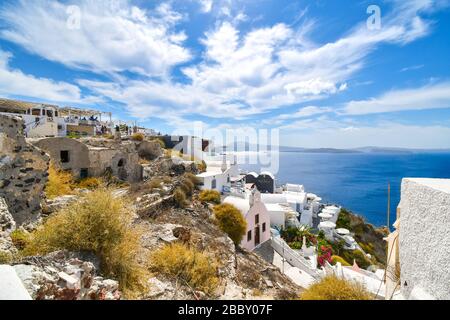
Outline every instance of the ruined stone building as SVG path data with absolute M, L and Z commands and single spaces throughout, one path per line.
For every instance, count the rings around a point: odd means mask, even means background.
M 48 153 L 55 166 L 59 169 L 71 172 L 75 178 L 80 179 L 101 176 L 108 172 L 122 180 L 130 182 L 136 182 L 142 180 L 143 169 L 139 162 L 139 155 L 133 142 L 123 142 L 105 139 L 86 138 L 77 140 L 69 138 L 42 138 L 38 139 L 30 139 L 29 142 Z
M 14 219 L 18 226 L 34 222 L 39 218 L 41 210 L 40 201 L 44 195 L 44 188 L 47 182 L 48 173 L 49 159 L 45 152 L 26 142 L 23 132 L 25 128 L 23 120 L 19 118 L 10 116 L 0 115 L 0 198 L 4 199 Z

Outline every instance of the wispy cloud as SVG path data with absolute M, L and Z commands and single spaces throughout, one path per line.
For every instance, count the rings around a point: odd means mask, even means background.
M 349 115 L 356 115 L 380 113 L 414 110 L 434 109 L 443 108 L 450 108 L 450 82 L 446 82 L 436 84 L 423 86 L 423 87 L 398 90 L 394 90 L 384 94 L 379 97 L 366 100 L 352 101 L 346 104 L 343 110 L 343 113 Z
M 407 67 L 402 68 L 400 71 L 400 72 L 404 72 L 416 70 L 422 69 L 425 66 L 422 64 L 420 65 L 415 65 Z

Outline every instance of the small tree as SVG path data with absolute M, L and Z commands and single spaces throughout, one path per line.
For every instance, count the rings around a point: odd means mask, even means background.
M 338 278 L 334 276 L 329 276 L 324 278 L 319 282 L 314 284 L 301 294 L 300 300 L 372 300 L 370 293 L 361 285 L 357 283 L 344 280 Z
M 247 223 L 239 209 L 234 206 L 230 204 L 223 204 L 213 207 L 214 215 L 221 230 L 228 234 L 235 244 L 235 245 L 239 245 L 243 238 L 246 232 L 247 228 Z

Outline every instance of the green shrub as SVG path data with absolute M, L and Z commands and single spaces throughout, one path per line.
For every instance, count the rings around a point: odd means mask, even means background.
M 336 224 L 336 228 L 344 228 L 350 230 L 351 230 L 351 219 L 349 211 L 345 210 L 347 209 L 342 208 L 338 216 L 338 218 Z
M 348 262 L 341 257 L 336 255 L 333 255 L 332 258 L 332 264 L 335 265 L 339 262 L 340 262 L 342 266 L 351 266 Z
M 358 266 L 364 269 L 367 269 L 372 263 L 364 254 L 364 253 L 359 250 L 343 250 L 341 254 L 342 258 L 352 264 L 355 260 L 358 265 Z
M 214 190 L 202 190 L 199 195 L 199 199 L 201 202 L 208 203 L 220 204 L 221 200 L 221 195 L 218 191 Z
M 344 280 L 340 279 L 334 276 L 329 276 L 324 278 L 319 282 L 314 284 L 301 294 L 300 300 L 372 300 L 371 296 L 362 285 Z
M 239 209 L 234 206 L 230 204 L 222 204 L 214 207 L 213 209 L 215 218 L 221 230 L 226 233 L 234 241 L 235 245 L 239 245 L 243 238 L 246 232 L 247 227 L 247 223 Z
M 175 202 L 178 207 L 182 208 L 186 207 L 187 203 L 187 198 L 185 192 L 180 188 L 176 188 L 174 192 L 174 198 Z
M 141 231 L 132 225 L 133 216 L 129 205 L 119 198 L 115 198 L 109 190 L 100 189 L 85 195 L 77 202 L 71 204 L 61 211 L 53 215 L 39 228 L 33 234 L 24 251 L 24 255 L 40 255 L 64 249 L 70 251 L 87 251 L 95 253 L 101 260 L 101 270 L 104 276 L 114 278 L 119 281 L 121 289 L 127 294 L 131 294 L 136 291 L 144 288 L 146 269 L 137 262 L 138 253 L 142 250 L 140 243 Z
M 200 290 L 211 295 L 217 287 L 219 282 L 217 275 L 217 262 L 210 258 L 205 254 L 194 248 L 190 248 L 185 245 L 179 243 L 175 243 L 163 247 L 152 254 L 150 265 L 151 271 L 170 277 L 174 277 L 188 284 L 196 290 Z
M 18 230 L 13 231 L 10 235 L 12 242 L 16 248 L 20 251 L 24 250 L 27 245 L 30 241 L 31 236 L 30 235 L 28 232 L 21 230 L 18 229 Z

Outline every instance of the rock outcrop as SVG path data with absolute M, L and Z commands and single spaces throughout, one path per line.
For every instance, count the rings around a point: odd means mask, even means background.
M 35 222 L 39 219 L 41 210 L 41 201 L 44 197 L 44 189 L 48 178 L 49 157 L 41 150 L 27 143 L 23 134 L 24 125 L 23 121 L 19 118 L 0 115 L 0 197 L 4 198 L 11 214 L 16 224 L 20 226 Z
M 43 257 L 31 257 L 24 259 L 21 263 L 14 266 L 15 271 L 24 284 L 33 299 L 38 300 L 116 300 L 120 299 L 121 295 L 118 282 L 98 276 L 96 272 L 98 263 L 94 257 L 87 257 L 80 254 L 71 253 L 63 251 L 59 251 Z

